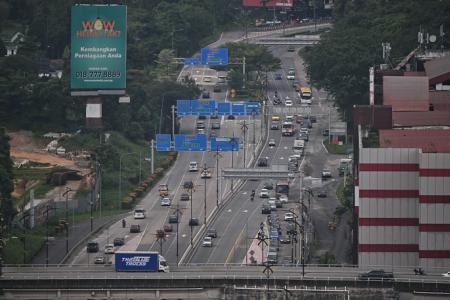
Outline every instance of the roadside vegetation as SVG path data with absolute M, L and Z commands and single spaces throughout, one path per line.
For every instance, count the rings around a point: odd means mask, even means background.
M 307 47 L 301 51 L 311 83 L 318 88 L 323 88 L 333 96 L 342 116 L 346 116 L 347 121 L 351 122 L 351 110 L 354 104 L 369 104 L 369 68 L 383 62 L 381 43 L 388 41 L 391 45 L 390 64 L 395 66 L 400 60 L 417 47 L 417 33 L 421 28 L 430 34 L 439 35 L 439 28 L 442 23 L 446 29 L 450 21 L 450 2 L 437 0 L 407 0 L 385 1 L 374 0 L 358 1 L 336 0 L 334 4 L 334 26 L 330 31 L 322 34 L 320 43 L 312 47 Z M 440 43 L 428 45 L 432 48 L 440 48 Z M 449 48 L 449 40 L 445 38 L 444 43 L 445 48 Z

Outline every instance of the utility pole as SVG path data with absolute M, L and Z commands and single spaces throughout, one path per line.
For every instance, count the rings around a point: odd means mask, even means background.
M 219 149 L 217 147 L 215 156 L 216 158 L 216 206 L 219 207 L 219 159 L 222 155 L 219 153 Z
M 66 239 L 66 255 L 69 251 L 69 235 L 68 216 L 68 196 L 69 192 L 73 191 L 71 188 L 67 187 L 66 186 L 66 191 L 62 194 L 66 197 L 65 206 L 65 221 Z
M 316 0 L 313 0 L 313 6 L 314 22 L 314 31 L 317 32 L 317 26 L 316 11 Z
M 154 174 L 154 139 L 152 139 L 151 142 L 151 174 Z
M 231 167 L 233 170 L 234 166 L 234 151 L 231 151 Z M 234 189 L 234 182 L 232 178 L 231 179 L 231 184 L 230 186 L 232 193 Z M 234 129 L 233 131 L 233 141 L 235 137 L 234 134 Z
M 241 129 L 243 132 L 244 141 L 243 142 L 244 149 L 243 156 L 244 164 L 244 168 L 246 168 L 246 145 L 246 134 L 248 127 L 246 124 L 246 123 L 244 119 L 242 126 L 241 124 Z
M 204 173 L 204 224 L 206 227 L 207 213 L 207 201 L 206 203 L 207 197 L 207 174 L 208 170 L 205 162 L 203 169 L 202 168 L 202 173 Z
M 254 160 L 256 157 L 256 120 L 255 116 L 256 114 L 255 110 L 252 111 L 253 127 L 253 154 Z
M 173 105 L 171 106 L 172 116 L 172 140 L 176 139 L 175 138 L 174 136 L 175 134 L 175 106 Z
M 243 87 L 245 90 L 246 80 L 246 58 L 244 55 L 243 60 Z

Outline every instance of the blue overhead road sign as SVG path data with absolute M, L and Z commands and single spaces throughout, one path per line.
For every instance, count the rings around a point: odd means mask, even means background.
M 211 115 L 215 114 L 215 101 L 213 100 L 208 100 L 204 101 L 200 100 L 192 100 L 191 103 L 191 107 L 192 115 Z
M 218 115 L 230 115 L 231 113 L 231 103 L 227 102 L 219 102 L 218 101 L 217 106 Z
M 221 152 L 230 151 L 239 151 L 239 138 L 233 137 L 235 138 L 223 137 L 215 137 L 211 139 L 211 151 L 223 151 Z
M 218 48 L 214 49 L 208 48 L 202 48 L 201 51 L 201 64 L 204 65 L 228 65 L 228 49 L 226 48 Z
M 247 102 L 245 103 L 246 109 L 246 114 L 249 115 L 258 115 L 260 111 L 260 104 L 257 102 Z
M 244 103 L 232 103 L 231 112 L 232 115 L 245 115 L 245 107 Z
M 206 151 L 207 149 L 207 139 L 206 135 L 202 134 L 197 135 L 193 137 L 189 137 L 185 135 L 180 134 L 176 134 L 175 137 L 175 151 L 183 152 L 200 151 Z
M 171 135 L 169 134 L 157 134 L 156 137 L 156 150 L 159 151 L 171 151 Z
M 199 58 L 184 58 L 184 65 L 199 65 L 200 63 L 198 59 Z
M 177 114 L 178 116 L 182 116 L 191 115 L 191 100 L 177 100 Z

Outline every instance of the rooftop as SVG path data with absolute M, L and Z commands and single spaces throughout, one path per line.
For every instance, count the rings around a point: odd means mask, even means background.
M 390 130 L 379 130 L 379 140 L 381 148 L 420 148 L 425 153 L 450 153 L 450 130 L 446 129 L 394 129 Z

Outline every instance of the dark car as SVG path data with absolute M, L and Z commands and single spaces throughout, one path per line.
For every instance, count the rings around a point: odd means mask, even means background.
M 131 225 L 130 228 L 130 233 L 137 233 L 141 232 L 140 225 L 134 224 L 135 225 Z
M 263 189 L 264 188 L 268 190 L 273 190 L 273 183 L 269 182 L 265 182 L 263 185 Z
M 202 92 L 202 98 L 210 98 L 210 94 L 209 91 L 205 90 L 203 91 Z
M 258 159 L 258 166 L 261 167 L 267 167 L 268 165 L 268 157 L 262 157 Z
M 169 224 L 172 224 L 176 223 L 174 224 L 178 223 L 179 219 L 178 221 L 178 215 L 176 214 L 171 215 L 169 217 L 169 221 L 168 219 Z
M 235 116 L 233 115 L 228 115 L 227 119 L 230 120 L 234 120 L 235 118 Z
M 287 51 L 290 52 L 294 52 L 295 51 L 295 47 L 292 45 L 288 46 L 288 47 Z
M 218 119 L 219 118 L 218 115 L 214 114 L 215 115 L 211 115 L 210 118 L 211 119 Z
M 322 198 L 326 198 L 327 196 L 327 195 L 326 191 L 322 190 L 317 194 L 317 197 Z
M 385 272 L 384 270 L 372 270 L 366 273 L 363 273 L 359 275 L 359 279 L 369 280 L 393 280 L 393 273 L 389 272 Z
M 311 122 L 312 123 L 316 123 L 317 121 L 317 120 L 316 116 L 310 116 L 309 119 Z
M 277 199 L 276 201 L 275 199 L 275 202 L 276 208 L 282 208 L 283 206 L 282 202 L 281 201 Z
M 198 120 L 206 120 L 206 116 L 204 115 L 199 115 L 198 118 Z
M 281 236 L 280 234 L 279 239 L 280 243 L 283 244 L 290 244 L 291 242 L 291 240 L 289 236 Z
M 165 224 L 163 227 L 164 232 L 171 232 L 173 231 L 173 227 L 172 224 Z
M 213 89 L 214 92 L 221 92 L 221 87 L 219 85 L 215 85 Z
M 199 224 L 199 220 L 196 218 L 191 218 L 189 221 L 189 226 L 198 226 Z
M 267 205 L 263 205 L 261 209 L 262 214 L 270 214 L 271 212 L 271 208 Z
M 323 129 L 322 132 L 323 137 L 324 136 L 328 136 L 329 134 L 329 129 Z
M 124 238 L 115 238 L 113 241 L 113 245 L 116 246 L 122 246 L 126 243 L 125 242 Z
M 184 188 L 187 189 L 193 189 L 193 182 L 191 181 L 185 181 L 183 185 Z
M 182 193 L 180 197 L 180 200 L 183 201 L 190 201 L 190 197 L 189 194 L 185 193 Z
M 97 242 L 95 242 L 91 241 L 93 242 L 88 242 L 87 245 L 87 252 L 90 253 L 94 253 L 98 252 L 99 248 L 99 246 Z
M 272 99 L 274 100 L 272 101 L 274 105 L 280 105 L 282 102 L 280 98 L 276 97 Z
M 288 223 L 287 226 L 287 234 L 297 235 L 295 234 L 297 234 L 296 229 L 296 225 L 291 223 Z
M 206 233 L 206 236 L 209 237 L 213 238 L 217 238 L 217 230 L 213 229 L 208 229 Z
M 279 130 L 279 123 L 276 123 L 272 122 L 270 128 L 272 130 Z
M 221 125 L 220 126 L 220 122 L 212 122 L 211 125 L 211 129 L 220 129 Z
M 274 76 L 274 79 L 277 80 L 282 80 L 282 74 L 278 73 L 277 72 Z

